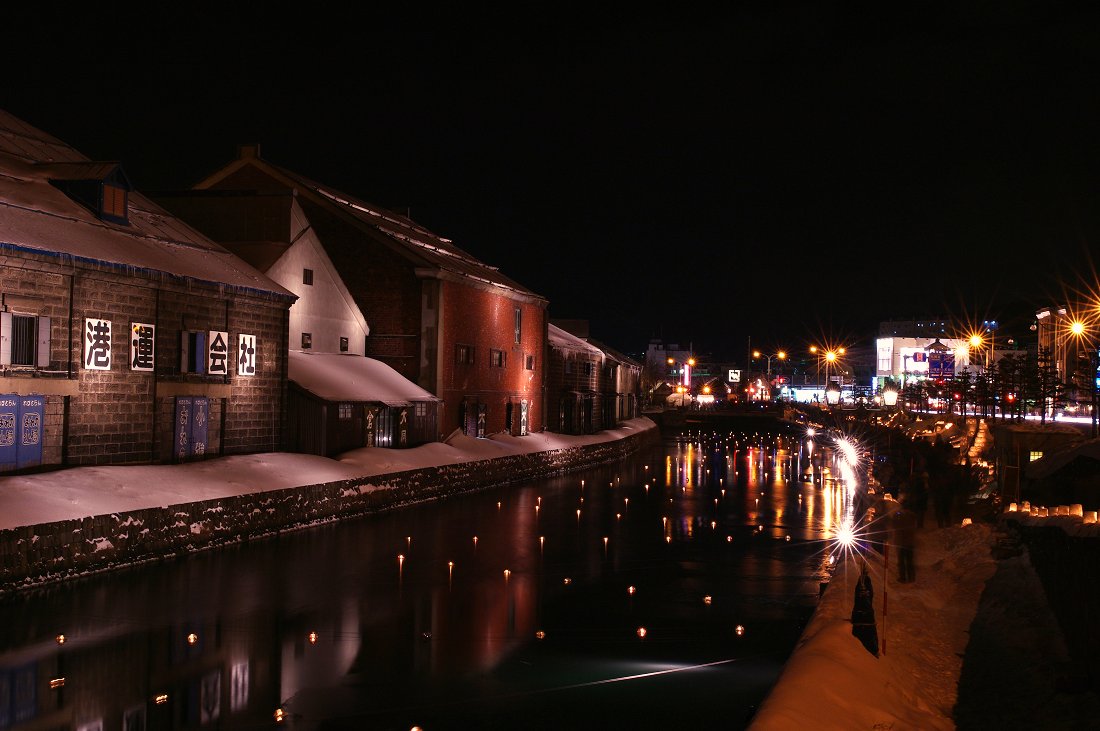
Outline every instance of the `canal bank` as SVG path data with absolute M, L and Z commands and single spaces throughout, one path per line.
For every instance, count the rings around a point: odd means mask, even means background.
M 1055 554 L 1053 537 L 1060 533 L 1062 545 L 1081 538 L 1097 539 L 1087 526 L 1051 523 L 1008 512 L 989 521 L 940 528 L 928 521 L 918 534 L 915 552 L 916 580 L 899 584 L 895 554 L 868 553 L 877 654 L 871 653 L 852 632 L 861 561 L 852 559 L 838 566 L 811 620 L 749 728 L 753 731 L 782 731 L 793 728 L 844 731 L 852 729 L 974 729 L 1095 729 L 1100 715 L 1100 697 L 1091 686 L 1089 663 L 1075 649 L 1091 641 L 1091 623 L 1068 633 L 1059 613 L 1095 611 L 1095 596 L 1087 593 L 1093 571 L 1079 574 L 1070 597 L 1064 594 L 1048 599 L 1053 572 L 1032 560 Z M 1058 552 L 1063 592 L 1067 581 L 1095 551 Z
M 661 439 L 655 422 L 640 417 L 594 435 L 574 436 L 543 432 L 522 437 L 499 435 L 477 440 L 457 433 L 445 442 L 407 450 L 368 448 L 348 453 L 335 460 L 282 453 L 222 457 L 195 464 L 97 468 L 89 467 L 0 479 L 0 594 L 98 572 L 260 538 L 323 523 L 397 508 L 500 485 L 573 471 L 618 460 Z

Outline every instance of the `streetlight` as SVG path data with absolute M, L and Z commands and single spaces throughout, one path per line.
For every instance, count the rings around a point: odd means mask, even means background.
M 753 359 L 766 358 L 766 371 L 769 382 L 771 377 L 771 365 L 772 357 L 782 361 L 787 358 L 787 354 L 784 350 L 779 350 L 772 354 L 765 354 L 759 351 L 753 351 Z
M 898 391 L 891 381 L 883 386 L 881 394 L 884 405 L 892 410 L 896 406 L 898 399 Z
M 691 384 L 691 369 L 695 367 L 696 362 L 693 357 L 689 357 L 681 363 L 682 367 L 679 374 L 678 382 L 690 388 Z M 675 366 L 678 362 L 676 358 L 672 357 L 667 357 L 667 363 L 673 372 L 675 371 Z
M 830 369 L 835 368 L 842 381 L 843 378 L 837 366 L 840 359 L 845 353 L 845 348 L 841 347 L 820 349 L 815 345 L 811 345 L 809 349 L 810 353 L 818 356 L 818 375 L 817 379 L 820 384 L 821 378 L 821 365 L 823 361 L 825 365 L 825 374 L 826 380 L 830 380 Z
M 1096 345 L 1087 325 L 1082 320 L 1074 320 L 1070 325 L 1068 331 L 1077 341 L 1078 345 L 1077 350 L 1083 345 L 1088 351 L 1088 360 L 1089 368 L 1088 377 L 1089 389 L 1091 396 L 1091 437 L 1095 439 L 1100 431 L 1097 410 L 1099 398 L 1098 393 L 1098 386 L 1100 386 L 1100 380 L 1097 376 L 1098 364 L 1097 358 L 1098 354 Z M 1075 367 L 1074 374 L 1078 371 Z

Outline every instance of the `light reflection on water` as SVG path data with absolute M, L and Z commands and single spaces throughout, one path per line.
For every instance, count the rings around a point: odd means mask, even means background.
M 829 475 L 830 450 L 794 435 L 700 434 L 683 436 L 617 464 L 421 505 L 45 589 L 0 603 L 0 698 L 11 698 L 7 723 L 0 703 L 0 727 L 30 727 L 60 712 L 77 728 L 122 728 L 125 719 L 159 729 L 216 723 L 225 729 L 273 726 L 277 707 L 285 714 L 279 727 L 318 728 L 610 727 L 720 723 L 726 728 L 740 728 L 769 689 L 815 603 L 825 573 L 827 541 L 851 503 Z M 63 690 L 49 690 L 48 680 L 64 676 Z

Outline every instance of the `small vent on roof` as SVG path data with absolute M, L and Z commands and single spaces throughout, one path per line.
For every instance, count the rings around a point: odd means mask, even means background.
M 103 220 L 128 226 L 128 194 L 134 188 L 119 163 L 89 162 L 85 163 L 55 163 L 46 165 L 49 172 L 49 182 L 73 200 L 89 209 Z

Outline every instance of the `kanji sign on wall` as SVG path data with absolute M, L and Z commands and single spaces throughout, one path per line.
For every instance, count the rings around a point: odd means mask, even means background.
M 228 331 L 208 331 L 208 345 L 207 374 L 212 375 L 228 375 L 229 341 Z
M 242 333 L 238 335 L 237 370 L 238 375 L 243 376 L 254 376 L 256 372 L 256 336 Z
M 111 320 L 85 318 L 84 341 L 84 368 L 91 370 L 111 370 Z
M 154 353 L 155 339 L 155 325 L 143 323 L 131 323 L 130 354 L 130 364 L 131 370 L 142 371 L 153 371 L 155 363 Z

